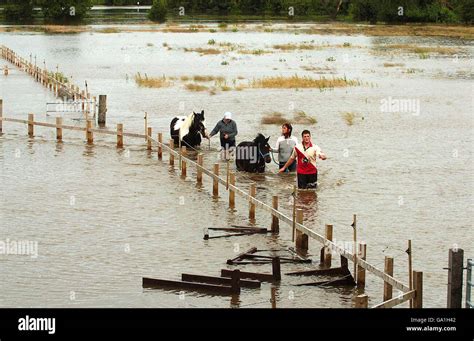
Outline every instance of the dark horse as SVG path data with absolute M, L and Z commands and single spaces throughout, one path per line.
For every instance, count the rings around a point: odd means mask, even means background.
M 237 170 L 255 173 L 263 173 L 265 170 L 265 163 L 271 163 L 270 151 L 270 147 L 268 141 L 270 137 L 266 138 L 260 132 L 252 142 L 246 141 L 239 143 L 236 149 L 235 154 L 236 164 Z
M 201 144 L 201 137 L 208 137 L 207 132 L 205 127 L 204 110 L 200 113 L 196 113 L 194 112 L 186 117 L 182 116 L 176 117 L 173 118 L 170 125 L 170 134 L 174 142 L 175 146 L 179 145 L 179 141 L 181 140 L 181 145 L 184 146 L 193 148 Z

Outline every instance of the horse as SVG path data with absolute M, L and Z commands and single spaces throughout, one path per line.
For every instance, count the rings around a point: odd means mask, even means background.
M 263 173 L 265 170 L 265 163 L 271 163 L 270 151 L 271 149 L 268 143 L 270 137 L 267 138 L 263 135 L 259 133 L 255 139 L 251 143 L 250 141 L 246 141 L 239 143 L 236 149 L 235 153 L 236 153 L 235 157 L 237 170 L 249 172 L 254 173 Z
M 171 137 L 174 141 L 174 146 L 179 145 L 179 141 L 181 140 L 181 145 L 194 148 L 201 145 L 201 137 L 208 137 L 207 132 L 205 127 L 204 110 L 202 110 L 201 113 L 196 113 L 194 112 L 186 117 L 184 116 L 178 116 L 173 118 L 170 124 L 170 133 Z

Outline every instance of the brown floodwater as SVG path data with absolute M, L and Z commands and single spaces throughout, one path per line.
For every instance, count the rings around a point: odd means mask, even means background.
M 205 110 L 208 130 L 229 110 L 239 127 L 238 141 L 251 140 L 259 131 L 275 142 L 281 130 L 278 125 L 261 125 L 262 116 L 275 110 L 290 118 L 296 110 L 317 118 L 317 124 L 294 124 L 294 132 L 298 137 L 303 129 L 310 129 L 314 140 L 329 157 L 319 163 L 319 187 L 316 194 L 300 194 L 296 205 L 304 210 L 305 225 L 323 234 L 325 224 L 333 224 L 336 243 L 352 241 L 352 214 L 357 214 L 359 239 L 367 242 L 368 261 L 382 269 L 386 254 L 395 257 L 395 277 L 408 282 L 407 239 L 413 240 L 413 268 L 424 272 L 424 306 L 446 307 L 448 249 L 457 246 L 464 249 L 466 258 L 474 256 L 473 203 L 473 109 L 472 41 L 429 37 L 380 37 L 295 34 L 284 32 L 254 32 L 178 33 L 144 32 L 56 34 L 25 32 L 2 32 L 1 43 L 47 67 L 61 71 L 79 85 L 87 81 L 91 94 L 108 94 L 108 128 L 115 129 L 116 123 L 123 122 L 126 131 L 143 132 L 145 111 L 154 133 L 162 131 L 168 140 L 169 121 L 176 115 Z M 94 146 L 87 146 L 81 133 L 64 130 L 64 144 L 55 143 L 54 129 L 35 127 L 35 138 L 28 138 L 26 126 L 6 122 L 0 140 L 0 241 L 26 240 L 38 243 L 37 256 L 1 254 L 0 307 L 270 307 L 270 284 L 263 284 L 261 289 L 244 289 L 239 297 L 213 296 L 199 293 L 142 289 L 141 277 L 178 279 L 183 272 L 218 276 L 228 259 L 254 246 L 271 253 L 289 257 L 288 248 L 293 246 L 290 227 L 281 223 L 279 236 L 259 235 L 203 240 L 204 228 L 248 224 L 248 204 L 238 196 L 235 210 L 228 210 L 226 190 L 221 187 L 220 199 L 212 199 L 212 184 L 205 176 L 202 189 L 195 186 L 195 170 L 190 168 L 186 179 L 181 179 L 179 170 L 157 160 L 156 152 L 149 153 L 143 140 L 126 138 L 124 150 L 116 150 L 113 137 L 96 134 Z M 208 75 L 223 76 L 231 87 L 234 79 L 246 85 L 257 77 L 294 75 L 344 77 L 361 81 L 363 85 L 330 90 L 308 89 L 245 89 L 241 91 L 191 92 L 184 88 L 181 76 Z M 15 67 L 7 77 L 0 75 L 0 96 L 3 100 L 4 116 L 26 119 L 27 113 L 35 113 L 35 120 L 51 122 L 60 114 L 67 124 L 84 125 L 77 114 L 50 112 L 54 96 Z M 350 307 L 356 290 L 344 288 L 301 287 L 294 284 L 322 279 L 285 277 L 277 287 L 277 307 Z M 295 177 L 276 174 L 277 166 L 271 163 L 263 175 L 237 174 L 237 184 L 246 191 L 252 181 L 257 183 L 257 197 L 270 205 L 272 195 L 279 195 L 281 211 L 291 216 L 291 192 Z M 259 55 L 239 54 L 238 49 L 213 55 L 184 52 L 184 48 L 207 48 L 210 38 L 219 43 L 232 43 L 248 50 L 273 50 Z M 409 44 L 460 49 L 456 55 L 421 54 L 380 49 L 389 44 Z M 172 86 L 159 89 L 138 87 L 132 77 L 138 72 L 149 77 L 177 77 Z M 368 273 L 366 289 L 371 305 L 382 301 L 383 281 Z M 219 161 L 218 142 L 216 138 L 201 147 L 207 168 Z M 311 50 L 276 51 L 272 45 L 304 42 L 327 47 Z M 407 100 L 414 105 L 405 111 L 382 105 L 388 100 Z M 257 208 L 256 226 L 269 227 L 270 215 Z M 309 252 L 314 264 L 318 264 L 320 244 L 310 239 Z M 270 264 L 240 266 L 240 270 L 270 272 Z M 282 264 L 283 273 L 316 266 Z M 351 126 L 342 117 L 347 111 L 356 114 Z

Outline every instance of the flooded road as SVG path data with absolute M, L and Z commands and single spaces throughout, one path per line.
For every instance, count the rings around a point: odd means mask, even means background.
M 333 224 L 336 243 L 352 241 L 352 214 L 357 214 L 359 239 L 368 243 L 368 261 L 382 269 L 385 255 L 394 256 L 395 277 L 408 283 L 407 239 L 413 240 L 413 269 L 424 272 L 424 307 L 446 307 L 448 249 L 456 245 L 464 250 L 467 259 L 474 256 L 473 201 L 473 110 L 472 41 L 445 38 L 340 36 L 270 32 L 238 32 L 192 33 L 139 32 L 56 34 L 25 32 L 0 32 L 1 42 L 24 57 L 36 56 L 38 65 L 59 69 L 77 85 L 87 82 L 92 95 L 108 94 L 108 127 L 113 130 L 120 121 L 127 131 L 143 132 L 145 111 L 154 133 L 163 132 L 167 141 L 169 124 L 173 116 L 203 110 L 210 130 L 226 111 L 232 111 L 239 128 L 238 142 L 251 139 L 260 131 L 274 144 L 280 132 L 279 125 L 261 125 L 261 117 L 276 110 L 291 118 L 294 111 L 303 111 L 317 119 L 317 124 L 293 126 L 299 140 L 302 129 L 310 129 L 316 142 L 329 157 L 319 164 L 319 187 L 316 197 L 300 195 L 296 204 L 304 210 L 305 225 L 323 234 L 325 224 Z M 0 284 L 0 307 L 270 307 L 270 284 L 263 284 L 261 289 L 246 289 L 236 298 L 141 289 L 141 277 L 177 279 L 183 272 L 218 276 L 226 260 L 254 246 L 260 249 L 284 250 L 293 245 L 290 228 L 281 223 L 279 236 L 251 236 L 203 240 L 203 228 L 248 224 L 248 204 L 238 197 L 235 211 L 227 209 L 227 194 L 222 187 L 219 200 L 212 200 L 212 185 L 205 176 L 203 187 L 196 190 L 194 169 L 190 169 L 186 180 L 181 179 L 178 169 L 157 160 L 156 152 L 149 153 L 141 139 L 125 139 L 125 150 L 116 150 L 113 137 L 96 135 L 94 146 L 86 146 L 83 134 L 64 130 L 64 143 L 56 145 L 54 130 L 36 126 L 34 139 L 29 139 L 24 125 L 5 122 L 0 140 L 0 240 L 28 240 L 38 242 L 37 258 L 25 255 L 0 255 L 4 280 Z M 190 92 L 180 78 L 201 75 L 223 76 L 230 87 L 234 80 L 248 85 L 255 79 L 270 76 L 295 76 L 345 77 L 362 81 L 362 85 L 321 91 L 317 89 L 245 89 L 241 91 Z M 46 103 L 55 101 L 52 94 L 15 67 L 7 77 L 0 75 L 0 96 L 3 100 L 4 116 L 26 119 L 27 113 L 35 113 L 35 120 L 53 122 L 57 113 L 46 113 Z M 277 289 L 277 307 L 351 307 L 354 290 L 293 286 L 306 279 L 285 277 Z M 271 163 L 264 175 L 237 174 L 237 184 L 246 191 L 252 181 L 257 181 L 257 197 L 270 205 L 272 195 L 279 195 L 281 211 L 291 216 L 292 176 L 277 175 L 277 166 Z M 393 44 L 458 49 L 459 53 L 426 55 L 395 50 L 384 51 L 384 46 Z M 136 73 L 150 77 L 170 77 L 175 79 L 168 88 L 139 88 L 133 78 Z M 383 282 L 368 273 L 366 289 L 371 305 L 382 301 Z M 218 140 L 213 138 L 210 150 L 203 144 L 204 163 L 208 168 L 219 159 Z M 326 47 L 306 50 L 277 50 L 275 44 L 319 44 Z M 214 39 L 220 54 L 205 55 L 183 49 L 210 48 L 209 40 Z M 269 227 L 270 215 L 257 208 L 256 226 Z M 321 245 L 310 239 L 310 254 L 317 265 Z M 270 272 L 270 265 L 240 267 L 246 271 Z M 67 123 L 81 125 L 74 114 L 61 114 Z M 283 264 L 283 273 L 309 267 Z M 400 111 L 393 107 L 402 100 L 414 105 Z M 263 54 L 243 54 L 241 49 L 271 51 Z M 343 117 L 347 111 L 355 115 L 351 126 Z M 219 42 L 237 46 L 234 50 L 220 48 Z

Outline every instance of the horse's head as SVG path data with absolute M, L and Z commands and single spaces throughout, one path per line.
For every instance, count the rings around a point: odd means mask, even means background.
M 194 116 L 193 121 L 193 125 L 197 131 L 199 131 L 202 136 L 205 137 L 207 136 L 207 133 L 205 125 L 204 110 L 202 110 L 201 113 L 199 113 L 193 112 Z
M 270 138 L 271 137 L 265 138 L 265 136 L 259 133 L 255 139 L 254 138 L 254 143 L 257 145 L 259 158 L 261 157 L 264 158 L 264 159 L 266 163 L 270 163 L 271 161 L 270 152 L 271 148 L 268 142 Z

